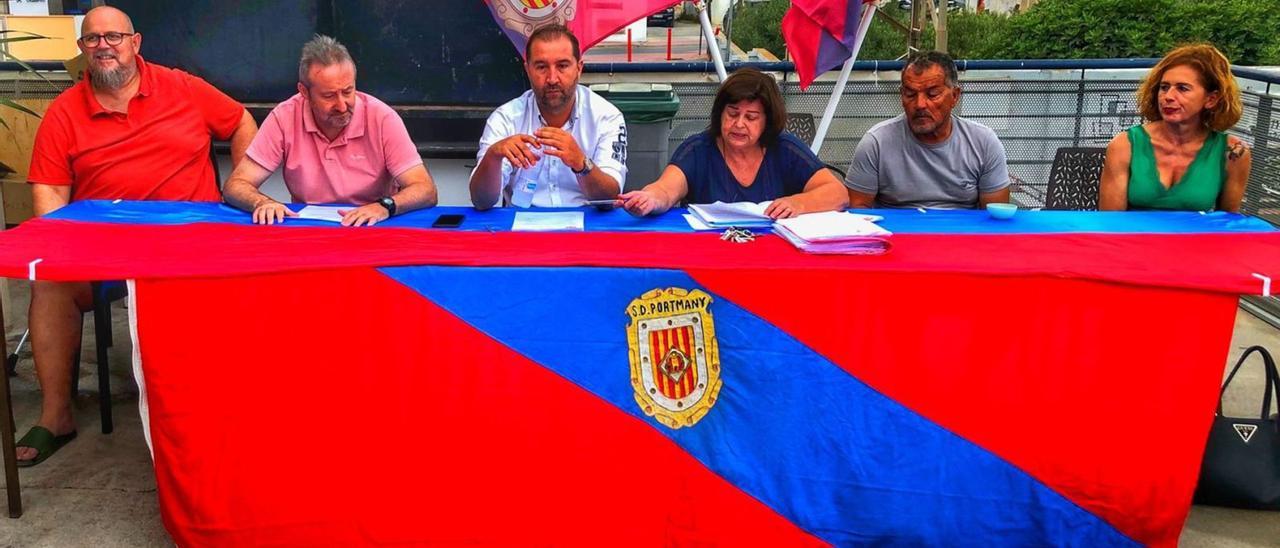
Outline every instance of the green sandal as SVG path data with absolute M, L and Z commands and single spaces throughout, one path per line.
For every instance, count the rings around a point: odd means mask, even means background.
M 29 460 L 17 460 L 17 467 L 30 467 L 41 463 L 77 436 L 77 432 L 73 431 L 64 435 L 56 436 L 49 430 L 40 426 L 34 426 L 15 444 L 19 447 L 27 447 L 35 449 L 37 453 L 36 458 Z

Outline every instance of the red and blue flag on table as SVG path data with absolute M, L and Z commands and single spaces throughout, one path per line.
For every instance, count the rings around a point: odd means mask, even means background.
M 143 414 L 153 451 L 161 516 L 178 546 L 299 545 L 860 545 L 1175 546 L 1190 505 L 1241 293 L 1270 292 L 1269 279 L 1280 278 L 1280 232 L 1260 219 L 1219 212 L 1027 212 L 1003 222 L 974 211 L 881 210 L 883 226 L 895 233 L 892 253 L 871 257 L 805 255 L 771 234 L 745 245 L 691 230 L 677 212 L 640 220 L 621 211 L 583 211 L 583 233 L 513 233 L 514 208 L 417 210 L 359 230 L 295 217 L 278 226 L 252 226 L 248 215 L 219 204 L 82 201 L 0 233 L 0 276 L 48 280 L 133 279 L 130 311 Z M 467 214 L 458 230 L 429 228 L 446 213 Z
M 562 24 L 569 28 L 579 40 L 581 50 L 585 51 L 608 36 L 620 30 L 629 24 L 672 6 L 678 2 L 670 0 L 485 0 L 495 20 L 523 57 L 527 39 L 537 28 L 551 24 Z
M 861 38 L 858 34 L 864 5 L 875 0 L 793 0 L 790 8 L 782 19 L 782 33 L 800 79 L 800 88 L 805 89 L 820 75 L 841 65 L 851 57 Z

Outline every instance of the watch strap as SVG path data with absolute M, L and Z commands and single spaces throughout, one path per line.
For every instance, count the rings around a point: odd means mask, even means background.
M 379 199 L 377 203 L 378 203 L 388 210 L 389 216 L 394 216 L 397 208 L 394 199 L 390 197 L 384 197 Z

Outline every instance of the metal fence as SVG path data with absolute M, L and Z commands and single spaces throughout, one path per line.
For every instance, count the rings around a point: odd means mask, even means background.
M 1105 146 L 1116 134 L 1141 121 L 1135 105 L 1135 93 L 1140 79 L 1134 75 L 1099 78 L 1080 70 L 1078 80 L 1046 79 L 1037 71 L 1025 75 L 1010 71 L 1001 76 L 962 77 L 964 92 L 957 114 L 992 127 L 1004 144 L 1013 185 L 1013 200 L 1026 207 L 1042 207 L 1052 162 L 1058 147 Z M 1253 82 L 1252 88 L 1243 92 L 1244 116 L 1232 132 L 1253 146 L 1254 159 L 1243 211 L 1280 225 L 1280 119 L 1274 99 L 1265 82 Z M 820 155 L 823 161 L 842 168 L 848 165 L 859 140 L 872 125 L 902 113 L 896 78 L 870 81 L 851 81 L 841 98 Z M 714 83 L 673 83 L 682 104 L 674 122 L 670 143 L 672 151 L 683 139 L 706 128 L 716 88 Z M 781 85 L 789 113 L 807 113 L 819 120 L 834 84 L 819 82 L 802 92 L 796 83 L 786 82 Z
M 1026 207 L 1042 207 L 1054 156 L 1059 147 L 1104 146 L 1115 134 L 1141 121 L 1135 105 L 1135 92 L 1142 77 L 1155 60 L 1133 60 L 961 61 L 964 94 L 957 113 L 993 128 L 1006 148 L 1014 201 Z M 1280 105 L 1280 73 L 1238 67 L 1234 70 L 1243 90 L 1244 115 L 1232 132 L 1252 145 L 1254 158 L 1242 210 L 1280 226 Z M 855 70 L 874 71 L 869 79 L 862 73 L 845 88 L 820 155 L 824 162 L 844 168 L 861 138 L 872 125 L 901 113 L 898 73 L 901 63 L 866 63 L 855 64 Z M 681 102 L 670 139 L 670 151 L 689 136 L 706 128 L 717 84 L 713 82 L 673 83 Z M 832 82 L 817 82 L 802 92 L 794 81 L 783 81 L 782 89 L 789 113 L 807 113 L 819 121 L 833 87 Z M 52 97 L 58 88 L 69 84 L 64 73 L 50 72 L 54 87 L 27 74 L 17 79 L 0 78 L 0 95 L 34 98 Z M 710 72 L 706 63 L 625 64 L 588 65 L 588 72 Z M 1246 298 L 1245 306 L 1280 327 L 1280 298 Z M 791 63 L 755 63 L 763 70 L 792 73 Z M 38 69 L 56 71 L 59 67 L 52 64 Z M 15 70 L 3 63 L 0 69 Z
M 1029 208 L 1043 206 L 1052 163 L 1058 147 L 1105 146 L 1116 134 L 1142 121 L 1137 111 L 1135 93 L 1144 71 L 1086 69 L 1050 71 L 1032 69 L 962 73 L 963 95 L 957 114 L 992 127 L 1006 148 L 1014 201 Z M 1280 226 L 1280 104 L 1280 76 L 1246 69 L 1237 71 L 1237 78 L 1243 89 L 1244 115 L 1231 133 L 1252 145 L 1253 162 L 1242 210 Z M 820 155 L 823 162 L 843 168 L 849 164 L 859 140 L 872 125 L 901 113 L 898 73 L 892 72 L 879 79 L 850 81 L 837 108 Z M 687 137 L 706 128 L 717 85 L 713 83 L 673 83 L 681 101 L 669 144 L 671 151 Z M 782 89 L 789 113 L 808 113 L 820 120 L 834 84 L 819 81 L 803 92 L 795 82 L 783 82 Z M 1280 298 L 1245 297 L 1242 306 L 1280 328 Z

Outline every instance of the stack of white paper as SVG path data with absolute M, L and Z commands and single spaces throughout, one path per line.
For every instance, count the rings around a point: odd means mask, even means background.
M 741 227 L 767 227 L 772 224 L 772 220 L 764 212 L 772 202 L 770 201 L 760 203 L 742 202 L 727 203 L 719 202 L 708 204 L 690 204 L 689 209 L 695 219 L 712 228 Z
M 793 218 L 777 220 L 773 225 L 775 232 L 794 245 L 799 249 L 808 253 L 827 254 L 880 254 L 888 250 L 891 233 L 873 222 L 874 217 L 834 211 L 801 215 Z

